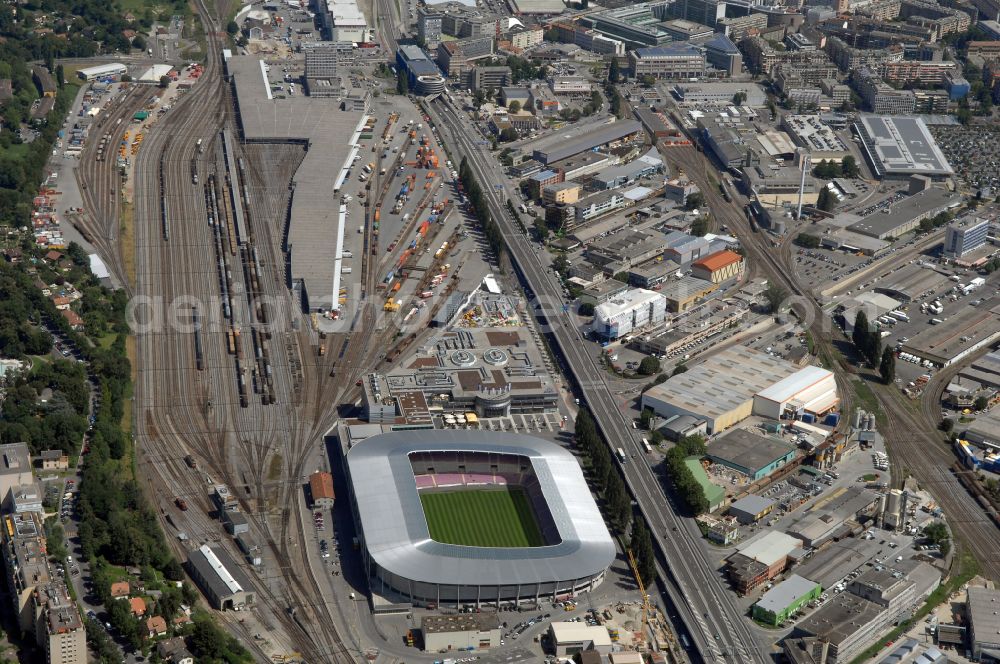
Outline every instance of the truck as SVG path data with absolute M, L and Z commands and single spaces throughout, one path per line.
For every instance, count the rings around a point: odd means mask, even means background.
M 618 447 L 616 451 L 620 462 L 624 463 L 625 462 L 627 458 L 623 448 L 619 447 Z

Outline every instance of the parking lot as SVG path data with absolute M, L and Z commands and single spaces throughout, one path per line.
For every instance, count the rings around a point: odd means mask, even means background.
M 988 125 L 962 126 L 943 126 L 933 125 L 929 127 L 939 147 L 958 176 L 966 181 L 971 188 L 996 187 L 1000 182 L 1000 128 Z

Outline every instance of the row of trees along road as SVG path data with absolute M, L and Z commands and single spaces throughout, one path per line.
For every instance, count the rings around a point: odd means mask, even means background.
M 588 409 L 581 407 L 575 422 L 575 439 L 585 458 L 584 466 L 589 468 L 594 487 L 604 499 L 605 512 L 611 525 L 617 533 L 624 536 L 631 526 L 630 548 L 635 556 L 640 576 L 647 587 L 655 577 L 655 556 L 648 528 L 640 515 L 633 518 L 630 497 L 622 477 L 612 457 L 609 447 L 597 430 L 596 425 Z

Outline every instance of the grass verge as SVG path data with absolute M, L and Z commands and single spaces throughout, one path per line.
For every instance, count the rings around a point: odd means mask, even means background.
M 123 201 L 121 206 L 120 223 L 120 248 L 125 275 L 131 285 L 136 285 L 135 241 L 134 232 L 135 224 L 133 203 Z

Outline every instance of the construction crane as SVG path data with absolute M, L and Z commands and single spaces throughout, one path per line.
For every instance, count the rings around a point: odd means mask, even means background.
M 627 550 L 629 563 L 638 585 L 643 602 L 643 615 L 642 619 L 643 625 L 647 625 L 652 611 L 647 593 L 639 571 L 635 557 L 631 549 Z

